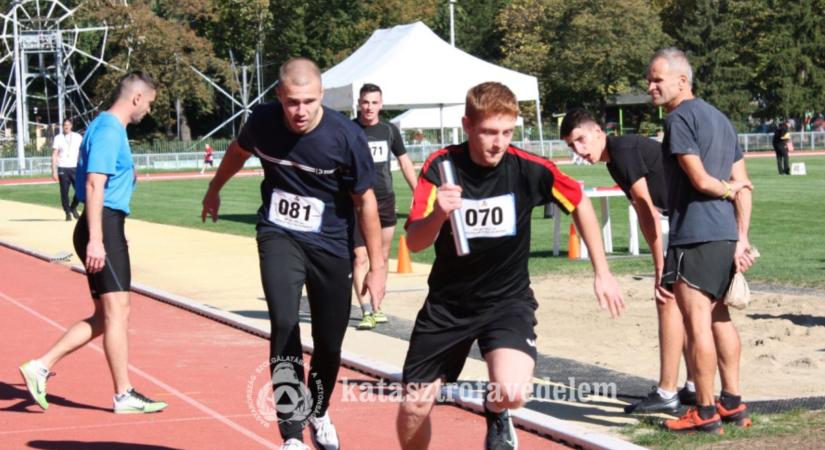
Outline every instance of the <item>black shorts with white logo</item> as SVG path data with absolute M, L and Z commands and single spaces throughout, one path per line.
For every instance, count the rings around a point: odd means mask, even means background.
M 403 370 L 403 383 L 427 383 L 442 379 L 447 382 L 456 381 L 462 370 L 473 343 L 477 340 L 482 356 L 495 349 L 508 348 L 518 350 L 528 355 L 535 361 L 537 356 L 535 331 L 537 302 L 532 297 L 518 298 L 502 301 L 478 314 L 473 308 L 460 307 L 427 300 L 417 316 Z
M 715 300 L 721 299 L 727 291 L 735 270 L 734 257 L 737 241 L 713 241 L 681 246 L 673 246 L 668 249 L 666 257 L 662 280 L 662 286 L 672 291 L 676 281 L 680 279 L 690 286 L 703 292 Z
M 101 295 L 112 292 L 129 291 L 131 286 L 131 272 L 129 252 L 124 230 L 126 213 L 105 207 L 102 211 L 102 220 L 103 242 L 106 254 L 105 264 L 102 271 L 92 274 L 87 274 L 87 279 L 92 298 L 99 299 Z M 89 234 L 86 211 L 84 210 L 74 229 L 73 240 L 75 251 L 81 261 L 85 264 Z

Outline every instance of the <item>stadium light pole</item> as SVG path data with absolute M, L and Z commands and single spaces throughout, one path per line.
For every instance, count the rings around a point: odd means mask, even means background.
M 454 11 L 454 7 L 456 0 L 449 0 L 450 23 L 450 42 L 451 46 L 455 47 L 455 34 Z
M 23 59 L 19 40 L 18 19 L 17 14 L 21 1 L 16 0 L 12 3 L 13 19 L 13 38 L 14 42 L 13 49 L 14 55 L 13 57 L 15 74 L 16 106 L 16 119 L 17 137 L 16 137 L 18 164 L 18 170 L 22 176 L 25 167 L 25 155 L 24 144 L 27 139 L 27 132 L 25 122 L 25 113 L 23 103 L 24 102 L 25 88 L 23 81 L 22 69 Z

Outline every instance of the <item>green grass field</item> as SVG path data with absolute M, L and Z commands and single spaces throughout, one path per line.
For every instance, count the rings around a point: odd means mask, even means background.
M 727 449 L 808 448 L 821 448 L 821 439 L 825 433 L 825 411 L 814 411 L 795 410 L 778 414 L 752 414 L 754 426 L 747 429 L 741 429 L 731 425 L 725 425 L 725 434 L 721 436 L 699 434 L 681 435 L 661 430 L 657 424 L 643 422 L 623 429 L 622 433 L 638 445 L 654 449 L 670 449 L 691 450 L 723 448 Z
M 774 158 L 748 159 L 748 169 L 755 186 L 751 236 L 751 243 L 760 249 L 762 256 L 748 274 L 751 280 L 791 287 L 825 287 L 825 248 L 818 235 L 825 221 L 825 157 L 794 158 L 793 162 L 806 162 L 808 176 L 781 177 L 776 174 Z M 232 180 L 224 189 L 222 196 L 221 218 L 218 223 L 200 223 L 200 202 L 207 185 L 208 179 L 140 182 L 132 200 L 133 218 L 160 223 L 215 231 L 246 236 L 255 236 L 256 210 L 260 204 L 259 177 L 246 177 Z M 566 258 L 567 232 L 571 219 L 565 215 L 562 221 L 562 255 L 552 257 L 552 220 L 543 218 L 543 209 L 534 210 L 532 228 L 531 273 L 537 275 L 552 272 L 583 272 L 590 269 L 587 261 L 570 261 Z M 636 257 L 626 256 L 628 243 L 627 201 L 622 198 L 613 198 L 610 203 L 613 226 L 614 253 L 611 257 L 611 266 L 616 273 L 652 274 L 649 253 Z M 60 207 L 57 184 L 36 186 L 0 186 L 0 198 Z M 605 166 L 563 166 L 562 170 L 591 186 L 613 185 Z M 411 194 L 400 176 L 395 175 L 395 184 L 400 221 L 393 244 L 393 255 L 409 209 Z M 413 255 L 413 261 L 428 263 L 433 259 L 432 249 Z M 647 249 L 642 238 L 643 253 Z

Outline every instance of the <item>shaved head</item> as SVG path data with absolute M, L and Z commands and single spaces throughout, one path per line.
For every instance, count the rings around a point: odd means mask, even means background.
M 139 71 L 135 71 L 123 76 L 119 81 L 116 94 L 116 100 L 129 100 L 135 93 L 147 94 L 145 93 L 156 91 L 157 89 L 155 81 L 146 73 Z
M 302 57 L 297 57 L 289 60 L 280 67 L 279 74 L 279 81 L 281 85 L 305 86 L 317 81 L 320 85 L 321 79 L 321 72 L 317 65 L 310 59 Z

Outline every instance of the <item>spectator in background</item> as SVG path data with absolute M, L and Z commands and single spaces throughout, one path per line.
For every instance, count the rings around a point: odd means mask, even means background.
M 52 178 L 59 182 L 61 201 L 65 216 L 66 221 L 79 218 L 79 214 L 76 209 L 79 203 L 76 192 L 70 204 L 69 201 L 69 187 L 74 185 L 79 151 L 82 139 L 82 135 L 72 131 L 72 122 L 69 118 L 63 121 L 63 133 L 56 135 L 53 142 L 52 167 Z
M 205 146 L 204 162 L 200 173 L 204 174 L 207 165 L 212 168 L 214 164 L 213 153 L 213 148 L 207 143 Z
M 779 175 L 790 175 L 789 155 L 789 151 L 792 150 L 792 145 L 789 127 L 789 121 L 780 123 L 775 132 L 773 138 L 773 147 L 776 155 L 777 167 Z

